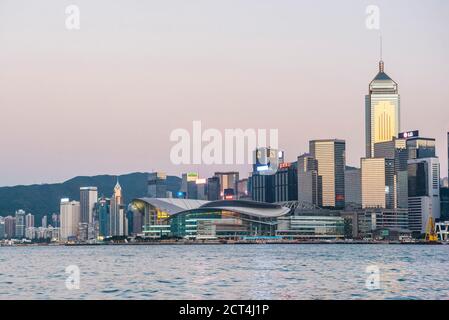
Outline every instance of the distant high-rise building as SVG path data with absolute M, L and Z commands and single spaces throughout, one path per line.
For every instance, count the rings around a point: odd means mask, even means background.
M 47 218 L 48 220 L 47 215 L 44 215 L 42 218 L 41 222 L 41 226 L 44 228 L 47 228 L 48 225 Z
M 195 182 L 196 186 L 197 198 L 199 200 L 207 200 L 207 180 L 203 178 L 199 179 L 198 178 Z
M 407 163 L 409 154 L 408 153 L 406 139 L 400 138 L 393 138 L 393 140 L 374 144 L 374 158 L 385 158 L 394 160 L 394 183 L 392 192 L 394 199 L 394 208 L 408 208 L 408 174 Z
M 251 183 L 251 194 L 252 200 L 262 202 L 266 202 L 271 203 L 275 201 L 274 192 L 274 174 L 261 174 L 257 172 L 253 172 L 249 179 L 250 179 Z
M 224 199 L 224 190 L 227 189 L 232 189 L 234 190 L 234 194 L 237 194 L 237 185 L 239 178 L 239 172 L 215 172 L 214 177 L 218 177 L 219 181 L 220 191 L 220 199 Z
M 94 222 L 94 212 L 95 204 L 98 199 L 98 194 L 97 187 L 80 187 L 80 194 L 81 216 L 81 222 L 91 224 Z
M 376 158 L 361 158 L 361 184 L 362 208 L 375 208 L 394 209 L 394 197 L 393 193 L 394 187 L 394 159 Z
M 361 205 L 361 170 L 358 168 L 347 167 L 345 170 L 345 204 L 352 204 L 357 206 Z
M 15 234 L 15 217 L 11 216 L 7 216 L 4 218 L 5 228 L 5 238 L 9 239 L 14 238 Z
M 218 177 L 214 176 L 207 179 L 207 200 L 210 201 L 215 201 L 220 199 L 220 181 Z
M 25 227 L 26 229 L 30 228 L 34 228 L 35 226 L 35 218 L 33 214 L 30 213 L 25 216 Z
M 398 93 L 398 84 L 390 78 L 384 71 L 384 63 L 381 59 L 379 63 L 379 72 L 369 85 L 369 92 L 365 99 L 365 124 L 366 146 L 366 158 L 374 157 L 374 143 L 389 141 L 398 136 L 400 128 L 400 97 Z
M 447 134 L 447 154 L 448 158 L 446 159 L 448 159 L 447 166 L 448 171 L 447 174 L 448 179 L 449 177 L 449 131 Z
M 182 174 L 181 191 L 184 195 L 186 199 L 198 199 L 198 191 L 196 182 L 199 178 L 199 177 L 198 173 L 194 172 L 188 172 L 190 173 L 186 173 Z
M 309 142 L 310 155 L 317 160 L 318 166 L 318 175 L 320 178 L 320 194 L 319 198 L 321 201 L 320 206 L 324 207 L 339 208 L 344 208 L 345 204 L 345 184 L 344 180 L 345 162 L 345 141 L 336 139 L 326 139 L 324 140 L 313 140 Z
M 273 184 L 274 202 L 278 202 L 291 201 L 298 200 L 298 175 L 297 162 L 282 162 L 273 177 Z
M 59 228 L 60 226 L 60 215 L 59 215 L 55 213 L 53 214 L 52 215 L 52 226 L 56 228 Z
M 5 228 L 5 238 L 10 239 L 14 238 L 15 236 L 16 223 L 16 219 L 12 216 L 8 216 L 4 218 Z
M 5 237 L 6 232 L 5 229 L 5 225 L 4 218 L 2 217 L 0 217 L 0 239 L 4 239 L 6 236 Z
M 79 227 L 81 216 L 80 202 L 76 201 L 71 201 L 66 198 L 61 199 L 60 206 L 60 237 L 62 241 L 74 240 L 78 237 Z
M 408 138 L 406 141 L 408 152 L 408 159 L 412 159 L 431 158 L 436 157 L 435 138 L 422 138 L 424 137 L 416 137 Z
M 110 232 L 111 236 L 123 236 L 127 235 L 128 226 L 127 225 L 126 212 L 124 204 L 124 200 L 122 194 L 122 190 L 118 180 L 114 188 L 114 192 L 110 200 Z
M 320 198 L 321 193 L 320 190 L 320 179 L 318 175 L 318 161 L 309 154 L 307 153 L 298 157 L 297 163 L 298 175 L 297 173 L 298 183 L 298 200 L 302 202 L 309 203 L 318 206 L 322 202 Z
M 412 159 L 408 161 L 408 199 L 409 221 L 409 229 L 414 232 L 425 233 L 429 218 L 439 219 L 441 214 L 440 209 L 440 187 L 439 183 L 440 177 L 440 168 L 438 158 L 435 157 L 431 158 L 424 158 Z
M 99 236 L 103 237 L 107 237 L 110 236 L 110 199 L 106 198 L 103 195 L 98 201 L 96 207 L 97 214 L 99 226 Z
M 16 222 L 15 229 L 15 237 L 19 239 L 21 239 L 25 237 L 25 227 L 26 229 L 25 220 L 25 211 L 21 210 L 17 210 L 15 214 L 15 224 Z
M 240 199 L 250 199 L 251 197 L 249 193 L 248 186 L 248 179 L 246 178 L 244 179 L 240 179 L 237 184 L 238 194 L 237 198 Z
M 148 197 L 153 198 L 166 198 L 167 196 L 167 175 L 163 172 L 153 172 L 148 174 L 148 191 L 147 193 Z

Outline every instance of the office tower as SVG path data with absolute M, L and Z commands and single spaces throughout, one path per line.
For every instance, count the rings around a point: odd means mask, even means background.
M 110 234 L 110 199 L 106 198 L 103 195 L 98 201 L 96 207 L 97 214 L 99 227 L 99 236 L 102 237 L 108 237 Z
M 274 194 L 274 186 L 273 188 L 274 180 L 274 175 L 272 174 L 270 175 L 260 174 L 257 172 L 253 172 L 251 176 L 249 177 L 251 185 L 251 194 L 252 200 L 262 202 L 267 202 L 271 203 L 275 201 Z
M 78 237 L 79 225 L 81 217 L 81 209 L 80 202 L 76 201 L 71 201 L 67 198 L 62 198 L 60 204 L 60 239 L 63 241 L 74 240 Z
M 442 221 L 449 221 L 449 187 L 441 187 L 440 190 L 440 217 Z
M 318 174 L 318 163 L 316 159 L 312 157 L 308 152 L 298 157 L 297 163 L 298 195 L 298 199 L 299 201 L 315 205 L 317 206 L 320 205 L 321 201 L 320 197 L 321 193 L 319 188 L 320 184 L 320 180 Z
M 298 200 L 298 175 L 297 162 L 283 162 L 279 164 L 279 167 L 273 178 L 273 183 L 274 191 L 273 189 L 274 197 L 274 202 L 293 201 Z
M 52 226 L 56 228 L 59 228 L 60 226 L 60 215 L 56 214 L 52 214 Z
M 447 154 L 448 158 L 446 159 L 448 159 L 447 166 L 448 168 L 447 177 L 449 180 L 449 131 L 447 134 Z
M 362 208 L 377 208 L 394 209 L 394 197 L 393 193 L 394 183 L 394 159 L 376 158 L 361 158 L 361 180 Z
M 408 158 L 410 159 L 431 158 L 436 157 L 435 138 L 426 138 L 415 136 L 406 140 L 408 152 Z
M 110 232 L 111 236 L 123 236 L 127 235 L 127 229 L 128 229 L 124 203 L 123 201 L 122 190 L 118 180 L 114 188 L 114 192 L 110 200 Z
M 153 172 L 148 174 L 148 194 L 147 192 L 148 197 L 153 198 L 166 198 L 167 196 L 167 177 L 165 173 L 161 172 Z
M 346 167 L 345 172 L 345 204 L 351 204 L 357 206 L 361 205 L 361 169 L 352 167 Z
M 339 208 L 344 208 L 345 204 L 345 198 L 344 200 L 345 190 L 344 174 L 345 166 L 345 141 L 336 139 L 327 139 L 323 140 L 313 140 L 309 142 L 310 156 L 317 160 L 318 168 L 318 175 L 320 180 L 319 193 L 320 191 L 319 200 L 321 201 L 320 206 L 324 207 Z
M 48 225 L 47 220 L 47 215 L 44 215 L 42 218 L 41 222 L 41 226 L 44 228 L 47 228 Z
M 98 194 L 97 187 L 93 187 L 92 186 L 88 187 L 81 187 L 80 190 L 80 194 L 81 216 L 81 222 L 84 223 L 92 224 L 94 221 L 94 208 L 98 198 Z
M 440 170 L 438 158 L 435 157 L 431 158 L 424 158 L 412 159 L 408 161 L 408 194 L 409 226 L 410 230 L 414 232 L 425 233 L 429 218 L 438 219 L 440 218 L 440 201 L 439 170 Z
M 197 181 L 199 177 L 198 173 L 194 172 L 188 172 L 190 173 L 186 173 L 182 174 L 181 191 L 186 199 L 197 199 L 198 197 L 198 193 L 196 181 Z
M 248 179 L 246 178 L 244 179 L 240 179 L 237 184 L 238 193 L 237 198 L 240 199 L 249 199 L 251 198 L 249 193 L 248 184 Z
M 207 180 L 203 178 L 200 178 L 195 181 L 196 185 L 197 197 L 198 200 L 207 200 Z
M 220 181 L 218 177 L 214 176 L 207 179 L 207 200 L 210 201 L 215 201 L 220 199 Z
M 394 208 L 408 208 L 408 173 L 407 165 L 408 157 L 407 140 L 403 138 L 394 138 L 390 141 L 375 143 L 374 148 L 374 158 L 385 158 L 394 160 L 394 184 L 392 192 L 394 197 Z
M 6 238 L 6 234 L 5 223 L 3 217 L 0 217 L 0 239 L 4 239 Z
M 15 224 L 16 222 L 15 229 L 15 237 L 19 239 L 21 239 L 25 237 L 25 211 L 21 210 L 17 210 L 15 214 Z
M 16 219 L 12 216 L 8 216 L 4 218 L 5 228 L 5 238 L 10 239 L 14 238 L 15 237 Z
M 384 71 L 384 63 L 381 59 L 379 63 L 379 72 L 369 85 L 369 94 L 365 96 L 365 125 L 366 147 L 366 158 L 374 157 L 374 144 L 380 142 L 388 141 L 397 136 L 400 129 L 400 97 L 398 93 L 398 84 L 390 78 Z
M 233 189 L 235 195 L 236 193 L 237 195 L 237 183 L 239 179 L 239 173 L 237 172 L 215 172 L 213 176 L 218 177 L 219 181 L 220 191 L 220 199 L 224 199 L 224 190 L 227 189 Z
M 35 219 L 34 215 L 33 215 L 30 213 L 25 216 L 25 226 L 26 230 L 28 228 L 34 228 L 35 226 Z

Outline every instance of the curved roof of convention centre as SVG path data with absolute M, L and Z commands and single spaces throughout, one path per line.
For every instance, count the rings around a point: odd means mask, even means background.
M 142 201 L 168 213 L 170 216 L 195 210 L 195 211 L 199 210 L 203 211 L 210 210 L 227 210 L 243 214 L 264 218 L 274 218 L 286 215 L 290 212 L 290 208 L 275 204 L 259 202 L 247 200 L 225 200 L 209 201 L 189 199 L 167 198 L 139 198 L 132 201 L 135 202 Z

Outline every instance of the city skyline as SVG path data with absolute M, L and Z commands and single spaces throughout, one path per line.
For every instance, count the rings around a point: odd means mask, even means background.
M 245 17 L 250 7 L 241 3 L 242 12 L 234 12 L 232 6 L 220 2 L 220 14 L 203 2 L 203 15 L 186 5 L 184 13 L 171 11 L 162 4 L 141 4 L 138 12 L 131 6 L 120 14 L 113 2 L 103 3 L 109 10 L 107 16 L 100 11 L 101 0 L 96 4 L 80 1 L 82 24 L 80 30 L 71 33 L 64 29 L 64 6 L 51 1 L 29 5 L 30 11 L 20 12 L 13 1 L 0 1 L 0 39 L 8 49 L 0 53 L 0 63 L 4 71 L 0 76 L 0 102 L 6 118 L 21 120 L 8 122 L 0 128 L 0 142 L 8 152 L 0 161 L 0 186 L 23 184 L 60 182 L 79 175 L 114 174 L 139 171 L 148 172 L 159 170 L 179 176 L 182 172 L 195 171 L 206 178 L 216 171 L 239 171 L 243 178 L 251 170 L 250 166 L 171 165 L 169 157 L 169 132 L 177 127 L 191 129 L 192 120 L 201 120 L 207 128 L 279 128 L 279 149 L 285 150 L 286 161 L 293 161 L 307 150 L 309 140 L 338 138 L 346 140 L 347 164 L 359 167 L 360 158 L 365 155 L 364 98 L 368 90 L 368 83 L 376 76 L 379 59 L 379 32 L 365 28 L 365 3 L 353 3 L 339 10 L 339 4 L 323 1 L 320 7 L 305 3 L 288 3 L 282 7 L 252 2 L 253 18 Z M 449 38 L 449 27 L 445 15 L 449 10 L 448 3 L 431 2 L 425 9 L 409 2 L 390 3 L 379 1 L 386 73 L 399 84 L 401 99 L 401 131 L 420 130 L 421 136 L 436 138 L 437 154 L 440 158 L 442 178 L 447 175 L 448 92 L 442 91 L 449 83 L 449 71 L 445 59 L 449 54 L 448 44 L 440 40 Z M 37 5 L 48 19 L 32 15 Z M 91 46 L 96 38 L 102 38 L 96 50 Z M 172 117 L 188 109 L 188 117 Z M 230 16 L 238 19 L 234 24 L 229 23 Z M 66 126 L 75 121 L 79 126 Z M 39 78 L 42 86 L 34 86 Z M 321 8 L 325 3 L 329 12 Z M 425 23 L 415 24 L 421 18 Z

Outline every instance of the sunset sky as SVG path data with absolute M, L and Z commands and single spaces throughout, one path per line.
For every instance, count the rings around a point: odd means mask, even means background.
M 192 121 L 201 120 L 204 128 L 279 129 L 279 147 L 284 150 L 289 162 L 308 150 L 308 140 L 323 138 L 346 139 L 347 164 L 357 166 L 364 155 L 364 101 L 369 83 L 377 72 L 379 56 L 379 30 L 367 30 L 365 9 L 369 5 L 379 5 L 385 72 L 398 83 L 401 97 L 401 131 L 420 129 L 422 136 L 436 138 L 442 178 L 447 175 L 447 135 L 449 124 L 449 0 L 362 1 L 232 0 L 166 0 L 162 1 L 112 0 L 0 0 L 0 186 L 22 184 L 59 182 L 78 175 L 117 174 L 157 170 L 178 175 L 187 171 L 198 171 L 204 178 L 219 170 L 239 170 L 245 177 L 251 166 L 175 166 L 170 161 L 170 133 L 177 128 L 192 130 Z M 72 3 L 80 7 L 80 30 L 67 30 L 65 8 Z

